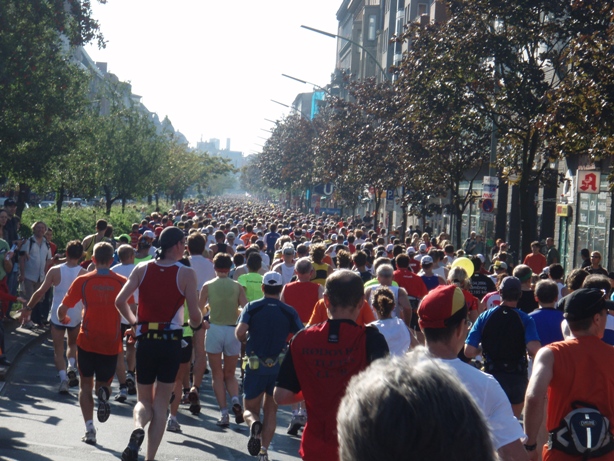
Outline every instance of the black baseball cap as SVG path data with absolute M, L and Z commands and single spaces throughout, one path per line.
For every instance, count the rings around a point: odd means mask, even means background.
M 4 206 L 7 207 L 12 206 L 16 206 L 16 201 L 14 199 L 10 198 L 6 200 L 5 199 Z
M 604 309 L 614 310 L 614 302 L 607 300 L 607 291 L 596 288 L 582 288 L 575 291 L 561 299 L 560 304 L 564 311 L 565 318 L 572 321 L 585 319 L 591 317 Z

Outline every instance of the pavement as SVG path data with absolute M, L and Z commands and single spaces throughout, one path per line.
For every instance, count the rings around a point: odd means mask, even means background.
M 28 329 L 20 327 L 20 323 L 18 319 L 13 318 L 3 323 L 5 334 L 5 356 L 12 363 L 8 367 L 0 365 L 0 394 L 5 386 L 10 372 L 23 352 L 36 342 L 49 335 L 49 328 L 40 328 Z M 11 312 L 12 317 L 16 316 L 16 312 Z
M 58 393 L 59 378 L 53 362 L 53 345 L 48 331 L 43 329 L 27 330 L 18 327 L 19 322 L 6 322 L 7 355 L 13 362 L 9 369 L 2 372 L 7 381 L 0 381 L 0 461 L 106 461 L 119 458 L 134 427 L 132 415 L 137 396 L 129 396 L 127 402 L 121 403 L 111 399 L 111 419 L 102 425 L 94 416 L 97 433 L 96 446 L 84 444 L 81 440 L 84 430 L 84 423 L 78 401 L 79 388 L 73 387 L 66 396 Z M 165 432 L 156 457 L 157 461 L 246 461 L 256 459 L 248 454 L 246 447 L 250 429 L 244 424 L 231 423 L 229 428 L 218 428 L 219 409 L 211 384 L 211 374 L 204 377 L 201 389 L 202 409 L 200 415 L 191 415 L 186 404 L 180 406 L 178 418 L 182 433 Z M 272 461 L 298 461 L 300 438 L 285 434 L 292 415 L 289 406 L 283 406 L 278 411 L 276 433 L 269 450 L 269 456 Z M 113 395 L 118 391 L 118 385 L 115 380 L 112 384 Z M 140 460 L 145 450 L 142 446 Z

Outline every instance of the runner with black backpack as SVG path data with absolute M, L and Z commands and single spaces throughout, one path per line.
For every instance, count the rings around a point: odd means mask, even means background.
M 530 356 L 534 357 L 541 345 L 534 320 L 527 314 L 516 308 L 522 293 L 520 280 L 515 277 L 505 277 L 498 288 L 502 300 L 500 305 L 484 312 L 478 317 L 467 338 L 465 346 L 465 355 L 471 359 L 482 353 L 484 360 L 484 371 L 496 378 L 511 402 L 515 417 L 519 417 L 522 412 L 528 380 L 527 372 L 528 368 L 527 350 Z

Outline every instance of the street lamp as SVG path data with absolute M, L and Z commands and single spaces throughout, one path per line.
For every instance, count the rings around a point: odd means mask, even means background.
M 379 62 L 373 55 L 370 51 L 360 44 L 350 39 L 334 34 L 304 25 L 301 25 L 301 27 L 314 32 L 333 38 L 338 38 L 346 41 L 356 46 L 365 52 L 374 62 L 381 72 L 384 80 L 389 80 L 388 75 Z
M 292 107 L 288 105 L 278 101 L 271 99 L 271 101 L 282 106 L 287 108 L 292 109 Z
M 324 92 L 330 96 L 331 95 L 329 91 L 322 87 L 314 83 L 297 78 L 283 73 L 281 75 L 284 77 L 300 82 L 300 83 L 312 85 L 313 87 L 318 89 Z

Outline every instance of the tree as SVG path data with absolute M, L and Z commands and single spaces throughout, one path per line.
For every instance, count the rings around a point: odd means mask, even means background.
M 445 40 L 441 24 L 433 24 L 426 27 L 416 24 L 411 26 L 402 39 L 412 42 L 410 49 L 396 70 L 396 93 L 399 100 L 400 114 L 403 120 L 402 128 L 404 144 L 398 145 L 400 157 L 404 159 L 406 176 L 404 182 L 406 194 L 404 198 L 415 210 L 414 214 L 423 216 L 435 210 L 429 198 L 439 196 L 449 196 L 451 209 L 456 218 L 456 246 L 461 247 L 462 215 L 474 199 L 473 184 L 488 161 L 492 130 L 489 119 L 474 107 L 464 86 L 456 85 L 450 76 L 464 74 L 463 62 L 455 59 L 448 59 L 438 65 L 433 65 L 434 61 L 455 51 L 450 47 L 454 42 Z M 465 180 L 470 185 L 465 192 L 461 192 L 460 186 Z
M 326 114 L 326 124 L 317 143 L 317 172 L 324 181 L 332 181 L 342 191 L 346 202 L 354 189 L 354 197 L 362 195 L 365 188 L 373 189 L 374 195 L 376 217 L 381 203 L 381 193 L 387 189 L 393 189 L 400 185 L 401 163 L 393 148 L 393 144 L 398 141 L 394 132 L 398 121 L 396 117 L 398 107 L 394 98 L 394 88 L 388 83 L 376 84 L 373 78 L 363 82 L 352 82 L 348 89 L 351 100 L 345 100 L 335 97 L 328 99 L 329 109 Z
M 258 168 L 262 175 L 262 180 L 268 187 L 287 191 L 290 198 L 292 191 L 305 191 L 313 187 L 315 179 L 313 175 L 315 158 L 314 145 L 318 135 L 318 119 L 309 120 L 298 114 L 292 114 L 277 123 L 273 130 L 272 135 L 265 143 L 262 153 L 258 155 Z
M 22 209 L 31 183 L 44 177 L 51 162 L 65 151 L 71 149 L 72 137 L 67 134 L 73 121 L 78 120 L 84 109 L 87 78 L 81 70 L 69 60 L 70 49 L 93 40 L 103 43 L 98 24 L 91 16 L 90 2 L 38 0 L 27 1 L 7 0 L 0 3 L 0 89 L 0 167 L 4 175 L 10 176 L 20 183 L 21 192 L 18 198 L 18 210 Z
M 549 134 L 544 120 L 553 105 L 550 97 L 567 77 L 568 70 L 564 65 L 562 57 L 574 32 L 570 25 L 573 2 L 554 2 L 547 0 L 512 2 L 500 0 L 454 0 L 449 3 L 450 20 L 440 26 L 441 33 L 432 44 L 432 53 L 424 55 L 424 66 L 441 69 L 440 78 L 447 86 L 461 88 L 465 92 L 464 99 L 471 107 L 494 122 L 498 135 L 497 152 L 498 164 L 505 178 L 514 177 L 518 179 L 518 203 L 513 203 L 513 211 L 518 209 L 519 219 L 511 219 L 510 226 L 518 226 L 519 232 L 510 231 L 511 247 L 522 248 L 524 254 L 530 250 L 530 242 L 537 236 L 537 211 L 534 197 L 549 163 L 545 161 L 550 153 L 545 142 Z

